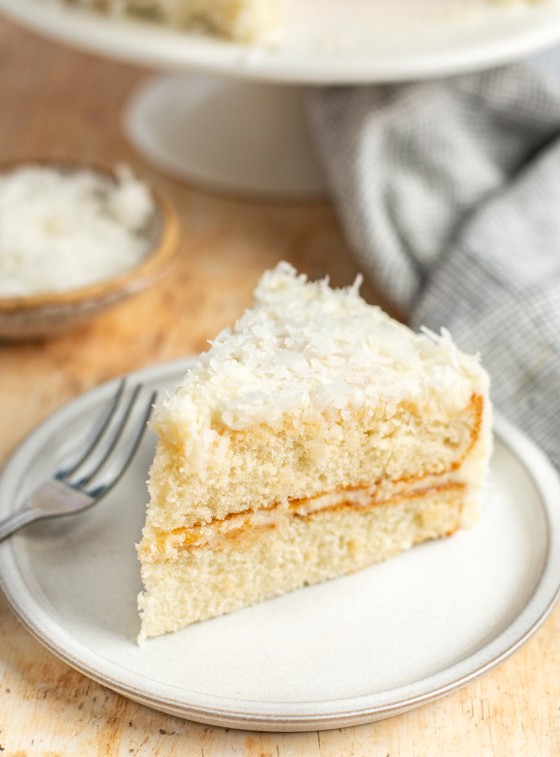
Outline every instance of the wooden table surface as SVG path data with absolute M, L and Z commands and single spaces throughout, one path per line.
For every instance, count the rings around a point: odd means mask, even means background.
M 260 273 L 283 257 L 314 277 L 328 273 L 336 284 L 350 283 L 357 273 L 330 205 L 326 202 L 285 204 L 223 196 L 165 178 L 135 154 L 124 137 L 120 120 L 127 100 L 151 72 L 79 53 L 42 39 L 0 18 L 0 161 L 43 156 L 109 163 L 124 160 L 173 200 L 180 214 L 184 232 L 180 258 L 172 277 L 78 330 L 55 339 L 21 344 L 0 344 L 0 464 L 39 421 L 68 400 L 103 381 L 133 369 L 203 350 L 208 339 L 237 317 L 249 303 L 251 291 Z M 560 610 L 556 610 L 532 640 L 519 653 L 488 675 L 446 698 L 393 719 L 359 727 L 301 734 L 250 733 L 205 726 L 156 712 L 128 700 L 74 671 L 41 646 L 14 617 L 4 598 L 0 596 L 0 751 L 4 755 L 176 755 L 278 757 L 316 756 L 478 755 L 560 755 Z

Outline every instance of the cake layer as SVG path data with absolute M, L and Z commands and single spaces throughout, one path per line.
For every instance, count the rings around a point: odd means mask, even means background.
M 462 410 L 450 417 L 434 414 L 407 401 L 395 407 L 327 412 L 306 423 L 300 413 L 286 414 L 281 430 L 262 423 L 242 433 L 222 428 L 221 439 L 228 452 L 222 455 L 216 453 L 203 474 L 189 465 L 179 450 L 164 439 L 159 442 L 156 457 L 151 469 L 149 486 L 152 500 L 147 523 L 148 528 L 168 531 L 223 518 L 230 513 L 263 507 L 282 500 L 311 497 L 342 488 L 366 486 L 373 481 L 394 481 L 439 475 L 462 467 L 468 454 L 469 466 L 464 472 L 464 479 L 474 474 L 476 466 L 482 467 L 487 456 L 488 434 L 483 425 L 484 398 L 480 395 L 473 395 Z
M 223 541 L 219 549 L 207 546 L 185 551 L 175 559 L 165 562 L 142 562 L 142 574 L 145 590 L 138 601 L 142 617 L 141 639 L 177 630 L 188 624 L 232 611 L 291 590 L 355 571 L 399 553 L 420 542 L 451 534 L 460 527 L 464 496 L 461 487 L 442 487 L 386 505 L 365 509 L 326 510 L 311 517 L 289 519 L 281 528 L 251 528 L 244 533 L 242 543 L 235 539 Z
M 361 299 L 356 287 L 332 291 L 324 281 L 310 283 L 285 263 L 264 275 L 255 292 L 256 304 L 240 318 L 233 330 L 223 331 L 175 390 L 156 407 L 153 425 L 160 439 L 150 475 L 150 504 L 147 527 L 170 531 L 285 499 L 311 496 L 344 487 L 366 485 L 374 480 L 436 475 L 463 465 L 467 457 L 472 461 L 467 476 L 481 479 L 483 463 L 475 476 L 476 465 L 486 458 L 489 446 L 489 425 L 486 401 L 489 379 L 476 358 L 459 352 L 448 335 L 417 334 Z

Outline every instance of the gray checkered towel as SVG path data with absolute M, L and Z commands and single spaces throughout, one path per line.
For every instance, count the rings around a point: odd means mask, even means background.
M 461 348 L 480 352 L 492 378 L 494 402 L 498 408 L 540 443 L 556 464 L 560 466 L 560 79 L 536 62 L 443 80 L 401 85 L 342 87 L 317 90 L 311 103 L 312 122 L 329 182 L 346 234 L 362 269 L 381 287 L 389 302 L 415 326 L 423 324 L 435 330 L 446 325 Z

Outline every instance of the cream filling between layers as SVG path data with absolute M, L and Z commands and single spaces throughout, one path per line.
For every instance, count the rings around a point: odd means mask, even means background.
M 376 483 L 371 485 L 343 489 L 308 498 L 288 499 L 263 507 L 231 514 L 222 519 L 214 519 L 210 522 L 172 530 L 152 529 L 146 534 L 138 547 L 139 558 L 143 563 L 164 562 L 176 559 L 182 554 L 200 548 L 218 549 L 233 540 L 255 537 L 264 530 L 278 529 L 292 518 L 307 518 L 336 510 L 366 511 L 374 507 L 389 506 L 407 499 L 426 497 L 445 491 L 452 491 L 466 496 L 469 487 L 455 474 L 448 472 L 442 475 L 426 477 L 419 480 Z

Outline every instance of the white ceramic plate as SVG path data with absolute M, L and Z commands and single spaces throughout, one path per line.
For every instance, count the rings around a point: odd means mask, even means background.
M 558 595 L 560 579 L 560 485 L 556 473 L 541 452 L 511 425 L 498 417 L 496 446 L 482 520 L 475 530 L 417 547 L 394 559 L 352 575 L 309 588 L 150 641 L 141 649 L 134 640 L 139 628 L 135 597 L 141 586 L 134 548 L 143 524 L 146 497 L 145 482 L 155 439 L 147 436 L 129 472 L 115 490 L 94 509 L 81 515 L 35 524 L 0 545 L 0 577 L 10 604 L 28 629 L 53 652 L 76 669 L 128 697 L 155 708 L 190 719 L 224 726 L 269 730 L 311 730 L 351 725 L 394 715 L 455 690 L 494 667 L 519 648 L 542 623 Z M 69 457 L 116 386 L 113 381 L 63 407 L 29 436 L 9 462 L 0 481 L 0 518 L 19 507 L 23 497 L 60 461 Z M 175 382 L 190 364 L 183 362 L 146 369 L 132 376 L 157 389 Z
M 206 36 L 187 34 L 142 22 L 127 20 L 111 20 L 66 5 L 60 0 L 0 0 L 0 7 L 15 18 L 50 36 L 98 53 L 167 70 L 200 69 L 255 79 L 308 83 L 374 82 L 413 79 L 470 71 L 515 60 L 542 49 L 560 40 L 560 4 L 554 0 L 533 3 L 517 0 L 508 5 L 490 0 L 470 0 L 464 3 L 453 0 L 375 0 L 281 0 L 287 30 L 279 43 L 271 47 L 246 47 Z

